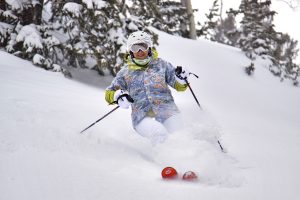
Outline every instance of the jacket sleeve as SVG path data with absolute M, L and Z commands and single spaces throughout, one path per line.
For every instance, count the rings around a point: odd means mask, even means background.
M 127 85 L 124 77 L 126 69 L 121 69 L 117 74 L 110 85 L 110 86 L 107 87 L 105 91 L 105 100 L 110 104 L 114 102 L 114 97 L 115 91 L 120 89 L 125 90 L 127 90 Z
M 166 67 L 166 80 L 167 84 L 174 88 L 175 90 L 180 91 L 185 91 L 187 88 L 187 84 L 180 84 L 180 83 L 176 81 L 175 74 L 175 69 L 173 65 L 172 64 L 165 61 L 163 61 Z

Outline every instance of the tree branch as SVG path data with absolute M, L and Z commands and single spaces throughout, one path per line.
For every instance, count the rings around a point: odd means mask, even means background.
M 294 10 L 300 7 L 300 0 L 276 0 L 279 1 L 286 3 L 288 6 Z

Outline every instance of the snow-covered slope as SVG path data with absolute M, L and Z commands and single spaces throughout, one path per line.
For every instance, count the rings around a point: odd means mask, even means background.
M 199 109 L 189 91 L 182 93 L 173 92 L 175 100 L 183 114 L 185 130 L 173 134 L 165 144 L 153 147 L 148 141 L 135 133 L 131 126 L 129 110 L 118 110 L 83 134 L 78 134 L 81 130 L 114 108 L 105 104 L 103 89 L 107 81 L 99 83 L 99 88 L 93 87 L 67 79 L 58 73 L 48 72 L 33 66 L 29 63 L 6 53 L 0 51 L 0 89 L 1 93 L 0 104 L 0 200 L 36 200 L 41 199 L 45 200 L 120 199 L 233 199 L 297 199 L 297 190 L 300 185 L 300 159 L 298 153 L 300 149 L 300 93 L 298 88 L 280 82 L 263 67 L 257 68 L 253 77 L 244 76 L 243 67 L 249 63 L 241 52 L 237 49 L 205 41 L 193 41 L 172 36 L 159 32 L 160 44 L 158 48 L 161 57 L 176 65 L 181 65 L 198 75 L 199 79 L 191 77 L 190 81 L 204 111 Z M 199 181 L 194 183 L 179 181 L 161 181 L 160 172 L 163 166 L 173 165 L 180 173 L 191 169 L 198 173 Z M 216 142 L 218 137 L 228 151 L 225 155 L 221 152 Z M 89 81 L 95 84 L 97 80 Z

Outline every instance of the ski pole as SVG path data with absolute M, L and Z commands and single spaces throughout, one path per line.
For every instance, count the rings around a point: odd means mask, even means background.
M 222 152 L 226 153 L 219 140 L 217 138 L 217 141 L 220 147 Z
M 192 94 L 196 102 L 200 109 L 202 109 L 202 108 L 199 102 L 192 89 L 186 78 L 184 79 Z
M 185 82 L 189 88 L 197 104 L 201 110 L 203 110 L 198 100 L 191 87 L 187 80 L 187 78 L 183 79 L 185 80 Z M 175 72 L 178 76 L 182 71 L 182 66 L 177 66 L 176 70 L 175 68 Z M 225 151 L 219 140 L 216 138 L 218 144 L 222 152 L 225 153 Z M 199 78 L 196 74 L 192 73 L 188 73 L 193 75 L 197 78 Z
M 109 115 L 120 107 L 121 106 L 118 106 L 116 107 L 112 110 L 96 121 L 80 132 L 81 133 L 82 133 L 97 123 Z M 117 98 L 117 100 L 109 104 L 110 105 L 114 105 L 112 104 L 118 103 L 118 100 L 123 98 L 123 97 L 127 99 L 130 103 L 133 103 L 134 101 L 130 95 L 126 93 L 122 94 Z
M 82 133 L 97 123 L 106 117 L 113 112 L 119 108 L 119 106 L 116 107 L 112 110 L 96 121 L 80 132 L 81 133 Z

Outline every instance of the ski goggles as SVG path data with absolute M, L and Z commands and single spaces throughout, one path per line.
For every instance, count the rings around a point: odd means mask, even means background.
M 136 44 L 133 44 L 130 49 L 133 53 L 136 53 L 140 51 L 140 50 L 143 51 L 147 51 L 149 47 L 148 44 L 144 43 L 140 43 Z

